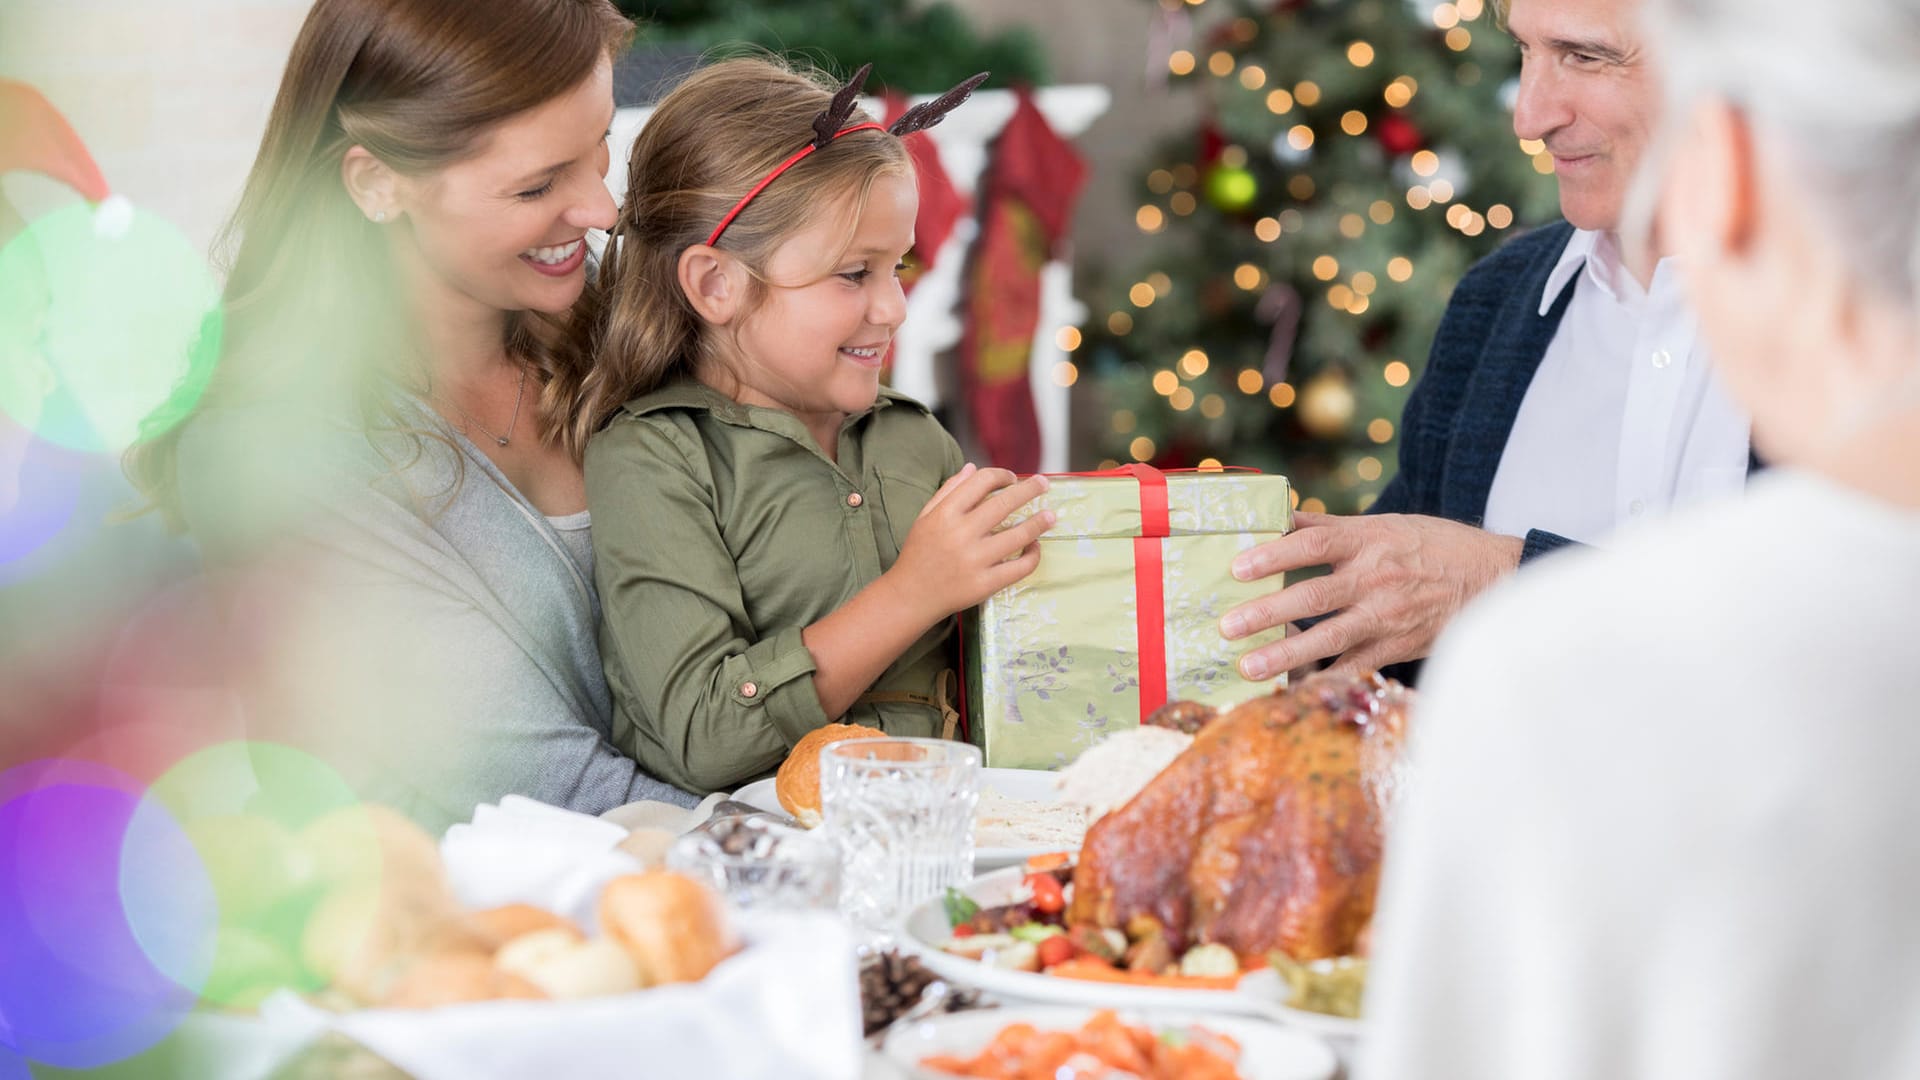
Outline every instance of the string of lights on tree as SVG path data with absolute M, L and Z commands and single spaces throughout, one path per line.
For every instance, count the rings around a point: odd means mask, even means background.
M 1369 505 L 1395 466 L 1396 426 L 1450 292 L 1461 273 L 1519 227 L 1555 216 L 1551 157 L 1538 144 L 1516 142 L 1510 119 L 1518 56 L 1480 0 L 1434 4 L 1429 0 L 1157 0 L 1159 18 L 1198 26 L 1165 60 L 1171 91 L 1205 94 L 1205 122 L 1153 152 L 1142 171 L 1136 223 L 1144 257 L 1135 272 L 1096 286 L 1092 326 L 1061 330 L 1058 343 L 1073 356 L 1052 372 L 1059 383 L 1090 379 L 1089 394 L 1108 415 L 1099 450 L 1107 467 L 1129 459 L 1165 467 L 1251 466 L 1290 476 L 1300 508 L 1352 513 Z

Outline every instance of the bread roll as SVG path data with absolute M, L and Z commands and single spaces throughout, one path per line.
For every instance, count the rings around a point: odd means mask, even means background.
M 301 960 L 315 976 L 361 1002 L 372 1003 L 386 997 L 406 960 L 425 953 L 451 951 L 488 952 L 497 942 L 474 931 L 450 894 L 403 878 L 389 881 L 364 880 L 340 885 L 324 895 L 311 912 L 301 936 Z
M 584 936 L 572 922 L 561 916 L 530 904 L 516 903 L 476 912 L 467 917 L 467 925 L 491 946 L 498 949 L 513 940 L 534 932 L 544 930 L 559 930 L 569 933 L 573 941 L 580 941 Z
M 304 827 L 298 839 L 319 880 L 329 886 L 364 880 L 401 881 L 411 887 L 440 889 L 450 893 L 436 840 L 419 825 L 390 808 L 376 804 L 358 804 L 333 810 Z
M 528 969 L 538 966 L 550 956 L 580 944 L 586 939 L 577 932 L 562 928 L 548 928 L 532 931 L 514 938 L 499 948 L 493 955 L 493 963 L 501 970 L 526 977 Z
M 549 928 L 524 935 L 504 945 L 494 957 L 494 967 L 525 979 L 554 1000 L 626 993 L 642 988 L 639 974 L 629 952 L 609 938 L 581 939 L 575 931 Z
M 669 871 L 657 870 L 617 878 L 605 885 L 597 912 L 602 931 L 629 953 L 645 986 L 702 980 L 733 948 L 718 897 L 708 888 L 686 876 Z
M 420 826 L 391 809 L 375 804 L 359 804 L 335 809 L 302 828 L 296 844 L 323 890 L 301 933 L 301 961 L 310 972 L 357 1000 L 370 1003 L 386 997 L 403 961 L 426 952 L 483 950 L 494 945 L 463 925 L 464 914 L 446 878 L 435 840 Z
M 885 737 L 885 732 L 865 726 L 846 724 L 830 724 L 808 733 L 797 743 L 777 772 L 775 783 L 776 795 L 783 808 L 806 827 L 813 828 L 821 824 L 820 769 L 820 750 L 829 743 L 850 739 Z
M 381 1004 L 389 1008 L 426 1008 L 504 998 L 539 999 L 545 996 L 540 990 L 519 976 L 497 969 L 488 953 L 474 951 L 452 951 L 426 954 L 408 964 Z

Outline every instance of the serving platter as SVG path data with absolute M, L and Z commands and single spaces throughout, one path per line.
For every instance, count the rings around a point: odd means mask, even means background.
M 1255 1018 L 1148 1009 L 1121 1011 L 1120 1019 L 1127 1024 L 1142 1024 L 1157 1031 L 1198 1025 L 1237 1041 L 1242 1053 L 1236 1067 L 1243 1080 L 1331 1080 L 1338 1068 L 1337 1056 L 1320 1038 Z M 1094 1008 L 1028 1005 L 969 1011 L 897 1026 L 889 1034 L 881 1051 L 888 1061 L 914 1077 L 939 1077 L 949 1075 L 922 1069 L 919 1063 L 932 1055 L 976 1056 L 1009 1023 L 1029 1023 L 1043 1031 L 1078 1030 L 1093 1015 Z
M 1234 990 L 1147 986 L 1093 981 L 1002 968 L 944 951 L 952 933 L 941 900 L 937 897 L 913 909 L 904 919 L 898 936 L 902 947 L 916 954 L 931 972 L 960 985 L 977 988 L 1010 1000 L 1135 1010 L 1175 1010 L 1255 1016 L 1334 1039 L 1355 1039 L 1363 1033 L 1363 1021 L 1293 1008 L 1285 1004 L 1289 991 L 1281 976 L 1270 968 L 1247 972 Z M 1022 868 L 1012 867 L 980 875 L 960 890 L 983 908 L 1010 903 L 1021 888 Z

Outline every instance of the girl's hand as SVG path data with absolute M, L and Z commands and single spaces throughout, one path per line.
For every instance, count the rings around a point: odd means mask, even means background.
M 1049 482 L 1042 474 L 1020 481 L 1010 471 L 998 468 L 978 469 L 968 464 L 937 491 L 920 513 L 902 547 L 900 558 L 887 575 L 896 579 L 904 596 L 937 620 L 974 605 L 1030 574 L 1039 562 L 1038 538 L 1058 520 L 1052 511 L 1044 511 L 1005 530 L 995 531 L 1010 515 L 1048 490 Z

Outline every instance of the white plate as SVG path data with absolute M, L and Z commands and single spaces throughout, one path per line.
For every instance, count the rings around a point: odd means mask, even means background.
M 1244 1080 L 1331 1080 L 1339 1064 L 1333 1051 L 1318 1038 L 1259 1020 L 1241 1017 L 1147 1010 L 1122 1012 L 1121 1019 L 1128 1024 L 1143 1023 L 1155 1030 L 1197 1024 L 1238 1041 L 1242 1051 L 1237 1067 Z M 897 1027 L 888 1035 L 882 1050 L 888 1060 L 915 1077 L 944 1077 L 950 1075 L 919 1069 L 919 1062 L 932 1055 L 947 1054 L 970 1057 L 978 1054 L 1006 1024 L 1028 1022 L 1043 1030 L 1078 1030 L 1093 1013 L 1093 1009 L 1057 1006 L 1021 1006 L 970 1011 Z
M 996 768 L 983 768 L 982 784 L 1009 798 L 1052 803 L 1058 796 L 1054 785 L 1058 774 L 1052 771 Z M 1023 865 L 1028 858 L 1061 850 L 1058 846 L 1023 846 L 976 848 L 974 864 L 976 872 Z M 768 778 L 746 785 L 733 794 L 733 800 L 764 809 L 781 811 L 773 778 Z
M 917 954 L 928 969 L 943 978 L 1011 999 L 1121 1009 L 1163 1009 L 1243 1014 L 1274 1020 L 1330 1038 L 1352 1039 L 1363 1033 L 1362 1021 L 1287 1007 L 1285 984 L 1277 972 L 1267 969 L 1246 973 L 1235 990 L 1182 989 L 1099 982 L 1004 969 L 949 953 L 941 947 L 951 939 L 950 927 L 938 897 L 911 910 L 902 924 L 901 946 Z M 1017 867 L 978 876 L 962 890 L 983 908 L 1009 903 L 1024 876 Z

